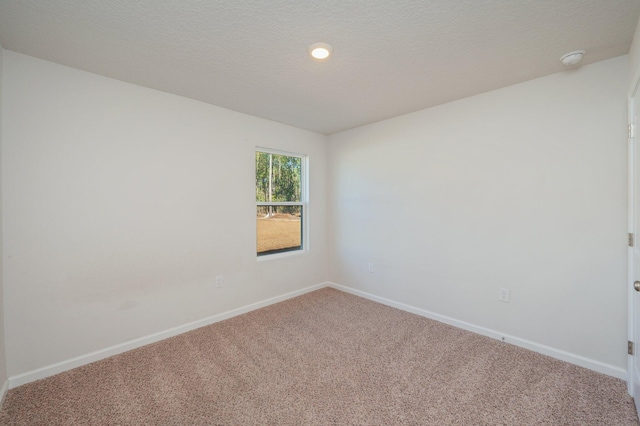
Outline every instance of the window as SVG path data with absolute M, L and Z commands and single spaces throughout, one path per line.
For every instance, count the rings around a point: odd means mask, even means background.
M 256 227 L 257 255 L 261 256 L 286 252 L 303 250 L 304 220 L 305 157 L 301 155 L 274 151 L 256 150 L 256 204 L 257 222 Z

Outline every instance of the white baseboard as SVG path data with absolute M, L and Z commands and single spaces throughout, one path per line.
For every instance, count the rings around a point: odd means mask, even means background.
M 368 299 L 376 302 L 431 319 L 469 331 L 505 342 L 567 362 L 604 374 L 625 380 L 627 375 L 625 369 L 561 350 L 489 329 L 432 312 L 371 294 L 331 282 L 328 286 L 342 291 Z
M 59 373 L 153 343 L 261 308 L 326 287 L 330 287 L 377 302 L 482 335 L 509 343 L 564 361 L 621 379 L 626 380 L 626 373 L 624 369 L 513 336 L 508 335 L 492 330 L 425 310 L 331 282 L 326 282 L 248 305 L 183 325 L 74 358 L 25 373 L 10 377 L 0 388 L 0 407 L 8 390 L 27 383 L 46 378 Z
M 41 368 L 25 373 L 13 376 L 8 379 L 8 388 L 12 389 L 18 386 L 54 375 L 84 365 L 97 361 L 134 349 L 221 321 L 258 309 L 329 286 L 330 283 L 326 282 L 258 302 L 173 328 L 147 336 L 139 338 L 84 355 Z M 6 392 L 7 381 L 2 389 Z

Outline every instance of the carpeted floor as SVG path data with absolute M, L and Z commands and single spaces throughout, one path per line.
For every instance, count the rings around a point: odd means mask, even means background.
M 623 381 L 332 289 L 327 288 L 11 390 L 0 414 L 0 425 L 194 425 L 205 424 L 228 425 L 348 425 L 550 425 L 638 425 L 635 408 Z

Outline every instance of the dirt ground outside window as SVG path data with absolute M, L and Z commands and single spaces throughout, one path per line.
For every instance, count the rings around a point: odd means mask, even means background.
M 287 214 L 276 214 L 271 217 L 257 217 L 257 252 L 260 253 L 291 248 L 297 248 L 301 246 L 301 217 Z

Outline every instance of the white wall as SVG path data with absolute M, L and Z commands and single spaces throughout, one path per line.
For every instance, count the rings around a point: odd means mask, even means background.
M 5 304 L 8 376 L 18 375 L 203 318 L 323 282 L 328 278 L 326 248 L 326 136 L 298 129 L 54 64 L 5 50 L 3 152 Z M 254 149 L 256 145 L 310 155 L 310 253 L 276 260 L 256 262 L 255 248 L 255 212 Z M 215 275 L 224 274 L 224 288 L 214 288 Z
M 330 213 L 333 239 L 331 249 L 331 281 L 365 292 L 592 360 L 625 375 L 626 359 L 626 101 L 628 58 L 623 56 L 330 136 Z M 498 302 L 499 287 L 510 289 L 511 303 Z M 374 273 L 367 273 L 367 261 L 374 262 Z
M 3 399 L 7 384 L 7 372 L 6 363 L 5 340 L 4 313 L 3 286 L 3 267 L 2 254 L 3 250 L 2 241 L 2 195 L 0 190 L 0 403 Z M 3 133 L 2 128 L 2 103 L 3 94 L 2 90 L 3 74 L 3 61 L 4 51 L 0 43 L 0 189 L 2 186 L 1 151 L 3 137 L 2 136 Z
M 5 50 L 3 69 L 2 175 L 4 215 L 4 272 L 7 366 L 10 377 L 331 279 L 337 283 L 592 359 L 617 368 L 625 368 L 626 330 L 626 57 L 609 60 L 331 136 L 328 158 L 326 137 L 202 103 L 116 81 Z M 311 155 L 310 254 L 256 263 L 252 152 L 256 145 Z M 499 286 L 511 289 L 511 303 L 496 301 Z M 224 273 L 226 286 L 215 290 L 212 279 Z M 374 261 L 375 273 L 366 273 L 366 262 Z M 327 193 L 332 224 L 327 224 Z M 327 274 L 327 252 L 332 264 Z

